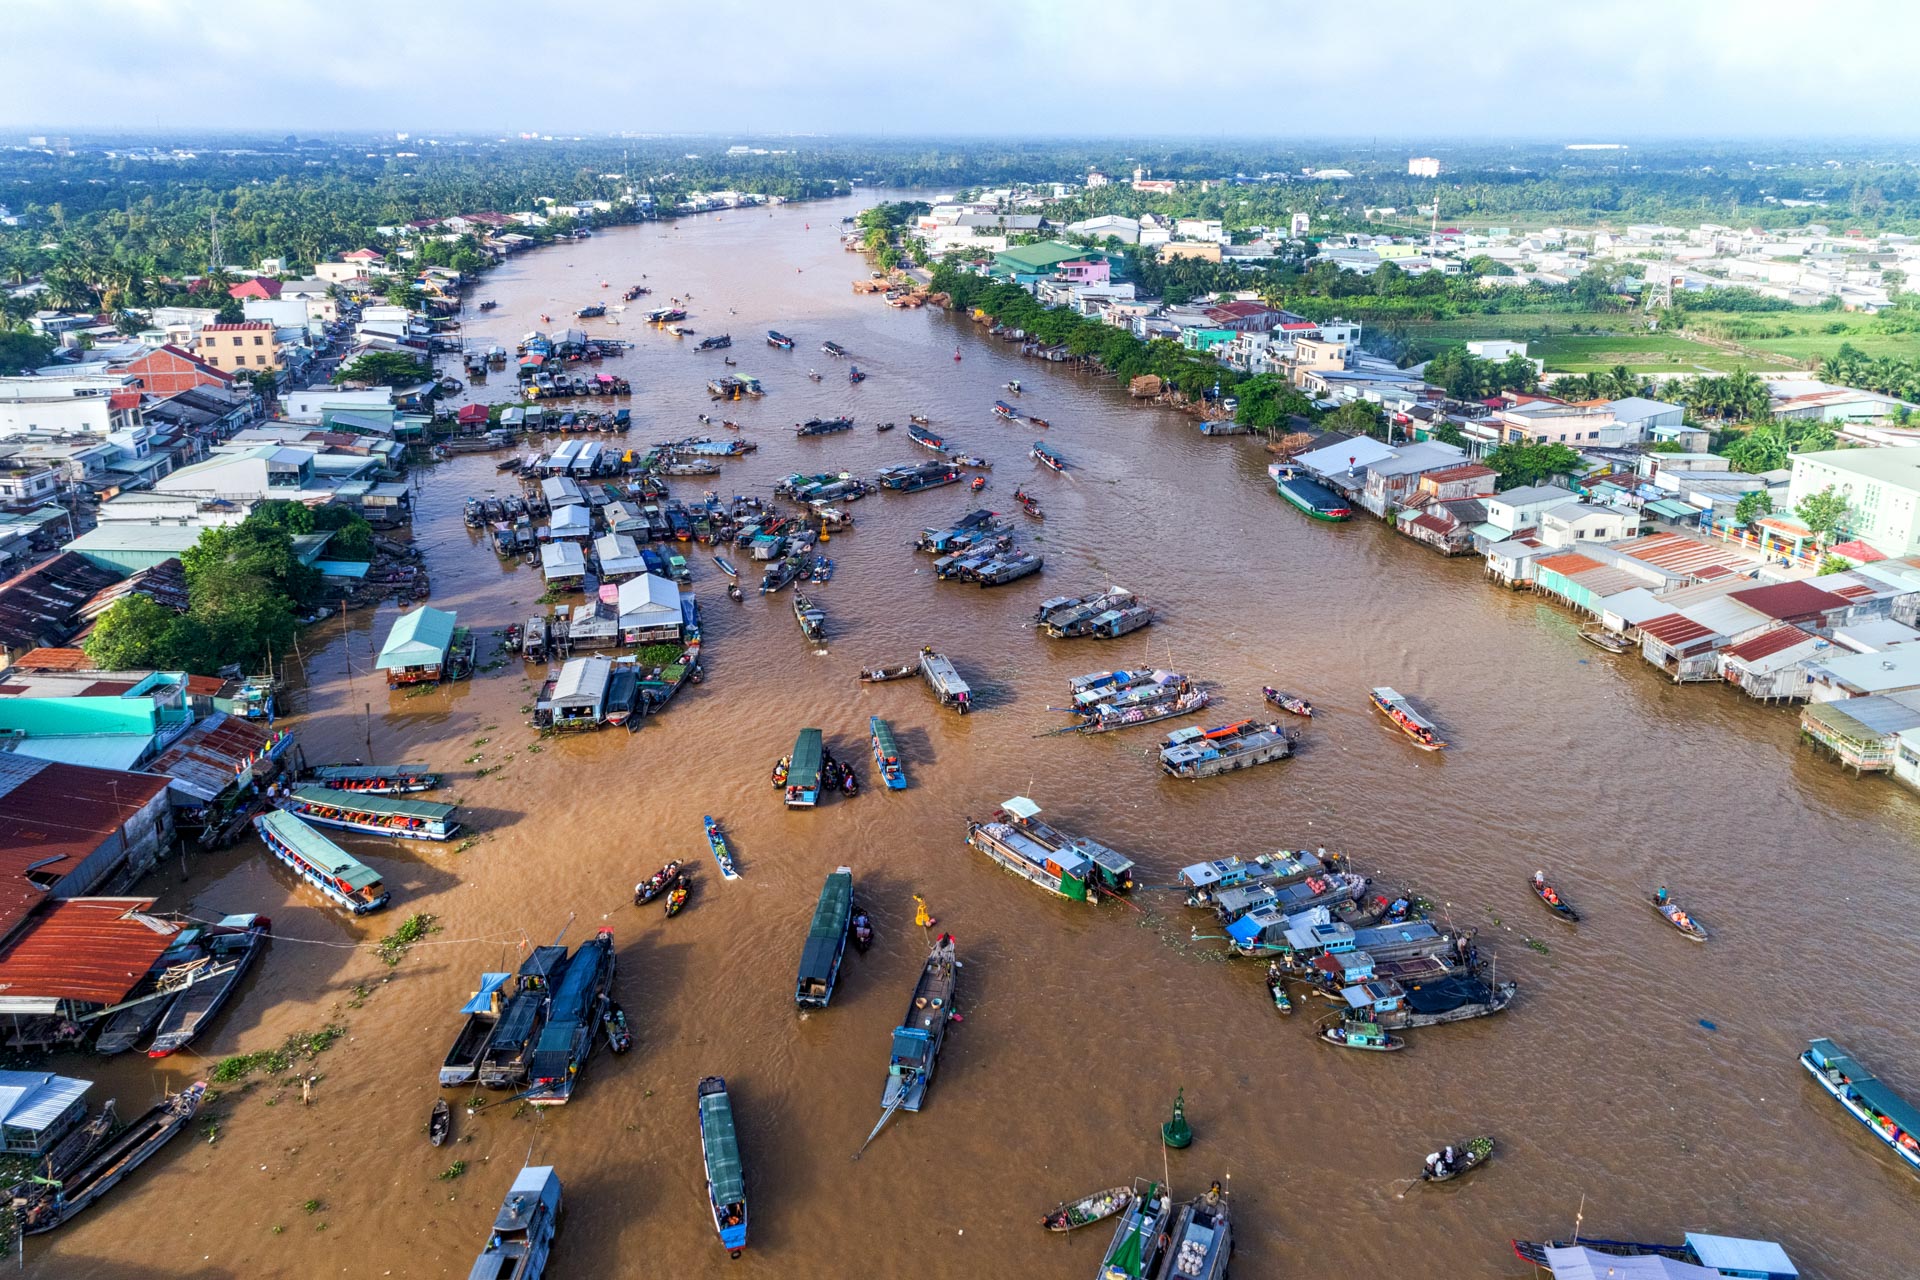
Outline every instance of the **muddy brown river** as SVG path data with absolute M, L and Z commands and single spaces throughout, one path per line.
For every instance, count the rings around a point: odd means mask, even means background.
M 445 771 L 477 843 L 413 848 L 342 835 L 395 892 L 386 913 L 349 924 L 271 866 L 253 840 L 158 881 L 169 909 L 272 914 L 272 950 L 194 1056 L 55 1061 L 131 1111 L 235 1054 L 335 1021 L 347 1036 L 320 1058 L 310 1106 L 291 1088 L 227 1089 L 211 1116 L 65 1230 L 28 1241 L 29 1272 L 90 1277 L 464 1277 L 515 1172 L 528 1159 L 558 1166 L 567 1201 L 552 1276 L 1092 1276 L 1108 1229 L 1049 1236 L 1035 1222 L 1060 1198 L 1163 1172 L 1183 1197 L 1231 1174 L 1238 1276 L 1524 1276 L 1507 1240 L 1585 1234 L 1666 1241 L 1689 1229 L 1781 1239 L 1806 1275 L 1845 1280 L 1920 1274 L 1915 1180 L 1810 1083 L 1794 1059 L 1810 1036 L 1833 1035 L 1909 1097 L 1920 1098 L 1920 872 L 1913 841 L 1920 800 L 1887 780 L 1853 780 L 1797 744 L 1794 716 L 1717 687 L 1674 688 L 1643 663 L 1582 644 L 1567 612 L 1486 585 L 1472 560 L 1444 561 L 1371 521 L 1312 524 L 1275 498 L 1256 443 L 1202 438 L 1188 418 L 1132 404 L 1108 381 L 1023 359 L 961 318 L 851 294 L 869 268 L 837 242 L 848 201 L 628 228 L 516 259 L 484 282 L 467 337 L 505 342 L 646 279 L 656 293 L 586 327 L 629 337 L 635 444 L 693 433 L 721 359 L 641 324 L 644 309 L 690 293 L 693 329 L 733 333 L 738 370 L 764 379 L 765 399 L 726 407 L 760 450 L 674 492 L 761 493 L 789 471 L 872 470 L 929 455 L 875 423 L 924 412 L 954 447 L 997 463 L 984 501 L 1010 511 L 1016 484 L 1036 492 L 1048 518 L 1019 532 L 1047 557 L 1044 574 L 994 591 L 936 581 L 910 538 L 976 505 L 960 487 L 859 501 L 856 528 L 832 539 L 826 651 L 802 640 L 784 595 L 732 604 L 705 552 L 691 552 L 709 676 L 641 729 L 540 741 L 526 723 L 542 671 L 490 658 L 542 593 L 535 569 L 502 562 L 460 519 L 463 498 L 500 487 L 489 454 L 419 470 L 419 521 L 437 604 L 483 635 L 478 677 L 429 695 L 390 694 L 368 668 L 393 607 L 312 628 L 292 663 L 291 723 L 312 760 L 420 761 Z M 1258 962 L 1225 962 L 1172 893 L 1093 907 L 1049 897 L 964 846 L 965 820 L 1016 794 L 1136 859 L 1151 884 L 1206 856 L 1325 846 L 1430 897 L 1522 986 L 1503 1017 L 1414 1032 L 1402 1055 L 1345 1054 L 1312 1041 L 1313 1002 L 1285 1020 L 1267 1003 Z M 477 976 L 560 934 L 575 944 L 612 926 L 634 1051 L 594 1058 L 570 1106 L 456 1111 L 455 1141 L 437 1151 L 423 1137 L 438 1068 Z M 1321 709 L 1294 760 L 1199 783 L 1160 776 L 1152 727 L 1086 739 L 1049 737 L 1070 675 L 1142 663 L 1177 666 L 1218 686 L 1207 724 L 1260 713 L 1263 683 L 1301 691 Z M 898 1116 L 857 1163 L 927 938 L 912 924 L 916 892 L 960 942 L 961 1008 L 924 1112 Z M 766 779 L 800 726 L 820 725 L 837 755 L 864 761 L 868 715 L 895 723 L 912 784 L 788 812 Z M 845 862 L 878 920 L 877 946 L 848 960 L 831 1009 L 797 1017 L 791 994 L 800 947 L 824 874 Z M 693 1089 L 709 1073 L 731 1082 L 752 1207 L 751 1247 L 729 1263 L 706 1215 Z M 1158 624 L 1117 641 L 1047 641 L 1027 624 L 1036 601 L 1115 583 L 1160 608 Z M 924 643 L 950 654 L 979 693 L 973 716 L 939 710 L 922 683 L 857 684 L 862 666 L 905 661 Z M 1409 749 L 1365 703 L 1376 683 L 1415 695 L 1455 746 L 1437 758 Z M 1414 1184 L 1426 1151 L 1480 1132 L 1499 1140 L 1492 1166 L 1445 1188 Z M 675 920 L 630 904 L 631 885 L 672 855 L 698 869 L 691 907 Z M 1035 432 L 989 414 L 1011 377 L 1073 469 L 1055 476 L 1026 457 Z M 1703 948 L 1663 927 L 1639 896 L 1665 880 L 1714 932 Z M 365 947 L 412 912 L 433 912 L 441 930 L 390 970 Z M 1547 868 L 1586 917 L 1576 930 L 1549 919 L 1523 881 Z M 703 813 L 729 829 L 744 878 L 723 884 L 700 839 Z M 1166 1155 L 1157 1131 L 1182 1087 L 1197 1141 Z M 853 415 L 853 433 L 796 441 L 795 421 Z M 818 347 L 830 338 L 872 377 L 856 387 Z M 798 339 L 792 353 L 764 347 L 769 326 Z

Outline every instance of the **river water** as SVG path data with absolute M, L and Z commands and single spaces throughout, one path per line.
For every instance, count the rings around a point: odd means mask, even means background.
M 396 893 L 392 909 L 359 925 L 322 910 L 246 844 L 165 881 L 163 907 L 273 914 L 273 950 L 195 1059 L 59 1062 L 132 1107 L 226 1055 L 339 1021 L 309 1108 L 294 1090 L 228 1090 L 216 1140 L 184 1139 L 63 1233 L 29 1242 L 30 1270 L 89 1276 L 463 1276 L 514 1173 L 528 1156 L 559 1166 L 568 1204 L 553 1275 L 1091 1276 L 1107 1230 L 1048 1236 L 1033 1224 L 1058 1199 L 1165 1170 L 1181 1196 L 1231 1174 L 1239 1278 L 1345 1274 L 1520 1276 L 1506 1240 L 1568 1234 L 1662 1240 L 1692 1229 L 1780 1238 L 1807 1275 L 1854 1279 L 1918 1273 L 1913 1179 L 1815 1089 L 1794 1061 L 1809 1036 L 1832 1034 L 1910 1096 L 1920 1096 L 1917 799 L 1887 781 L 1853 781 L 1796 744 L 1794 718 L 1717 688 L 1673 688 L 1642 662 L 1593 651 L 1563 611 L 1485 585 L 1472 561 L 1444 561 L 1371 521 L 1314 525 L 1277 501 L 1252 442 L 1202 439 L 1187 418 L 1132 404 L 1109 382 L 1025 360 L 959 318 L 850 294 L 868 267 L 836 240 L 849 200 L 625 229 L 522 257 L 490 276 L 468 338 L 505 341 L 646 278 L 656 295 L 589 327 L 629 336 L 636 443 L 693 432 L 720 359 L 642 325 L 640 312 L 690 291 L 694 329 L 733 333 L 738 370 L 765 379 L 766 398 L 726 409 L 761 446 L 712 487 L 763 494 L 785 472 L 875 468 L 927 455 L 874 423 L 925 412 L 953 446 L 997 462 L 987 501 L 1009 511 L 1016 483 L 1038 494 L 1048 520 L 1020 532 L 1048 557 L 1044 574 L 995 591 L 934 581 L 908 540 L 975 505 L 959 487 L 857 503 L 858 528 L 833 539 L 827 652 L 802 642 L 784 596 L 732 605 L 705 555 L 691 555 L 705 617 L 707 680 L 642 729 L 539 743 L 525 722 L 540 674 L 512 660 L 440 693 L 391 696 L 367 670 L 394 610 L 322 624 L 302 640 L 292 721 L 310 759 L 416 760 L 447 771 L 477 843 L 418 851 L 347 837 Z M 1137 859 L 1153 884 L 1203 856 L 1325 845 L 1440 902 L 1455 925 L 1476 927 L 1521 996 L 1504 1017 L 1414 1033 L 1410 1052 L 1375 1058 L 1314 1044 L 1309 1010 L 1283 1021 L 1266 1002 L 1257 962 L 1221 963 L 1172 894 L 1095 908 L 1061 902 L 1001 872 L 963 845 L 964 823 L 1014 793 Z M 603 923 L 614 928 L 634 1052 L 595 1059 L 573 1104 L 544 1114 L 457 1114 L 455 1144 L 436 1152 L 422 1138 L 437 1068 L 477 975 L 562 932 L 575 943 Z M 1294 760 L 1196 784 L 1159 776 L 1152 728 L 1087 740 L 1043 738 L 1072 674 L 1144 662 L 1176 665 L 1219 685 L 1210 724 L 1259 713 L 1263 683 L 1297 689 L 1322 709 Z M 461 522 L 462 498 L 497 485 L 493 457 L 469 455 L 421 474 L 419 522 L 438 604 L 483 634 L 482 664 L 542 591 L 533 569 L 504 565 Z M 857 1164 L 850 1159 L 877 1117 L 889 1042 L 925 953 L 912 893 L 958 936 L 962 1007 L 924 1113 L 897 1117 Z M 766 782 L 799 726 L 820 725 L 837 754 L 861 760 L 870 713 L 897 725 L 913 785 L 789 813 Z M 797 1018 L 789 995 L 802 938 L 824 874 L 846 862 L 878 920 L 879 944 L 848 962 L 831 1010 Z M 752 1247 L 729 1264 L 706 1217 L 692 1089 L 715 1072 L 732 1085 L 752 1201 Z M 1047 642 L 1025 622 L 1036 600 L 1114 582 L 1160 607 L 1157 625 L 1116 641 Z M 906 661 L 922 643 L 942 648 L 980 692 L 976 715 L 940 711 L 919 681 L 860 686 L 861 666 Z M 1456 746 L 1439 758 L 1414 752 L 1366 708 L 1366 688 L 1385 682 L 1417 696 Z M 1409 1187 L 1427 1150 L 1484 1131 L 1501 1144 L 1493 1166 L 1446 1188 Z M 699 868 L 691 909 L 672 921 L 630 906 L 630 885 L 676 854 Z M 1025 457 L 1034 433 L 988 413 L 1010 377 L 1074 469 L 1054 476 Z M 416 910 L 435 914 L 442 930 L 392 970 L 358 949 Z M 1705 948 L 1676 937 L 1638 899 L 1666 880 L 1714 931 Z M 1547 867 L 1586 917 L 1576 932 L 1547 918 L 1522 882 Z M 729 829 L 745 876 L 723 884 L 703 851 L 701 815 Z M 1165 1157 L 1156 1130 L 1183 1087 L 1197 1142 Z M 796 441 L 792 422 L 845 412 L 854 433 Z M 857 387 L 817 347 L 831 337 L 873 376 Z M 790 354 L 761 345 L 768 326 L 799 339 Z M 507 399 L 510 377 L 475 392 Z

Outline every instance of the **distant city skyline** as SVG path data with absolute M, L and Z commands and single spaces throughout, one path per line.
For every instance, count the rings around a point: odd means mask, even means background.
M 686 6 L 555 8 L 496 0 L 409 11 L 359 0 L 99 0 L 80 24 L 61 0 L 18 0 L 8 7 L 9 81 L 0 95 L 0 126 L 13 134 L 128 130 L 349 131 L 603 135 L 616 131 L 762 135 L 1336 137 L 1564 138 L 1568 142 L 1670 137 L 1905 137 L 1917 128 L 1894 104 L 1920 24 L 1920 10 L 1894 0 L 1852 0 L 1811 10 L 1779 0 L 1706 0 L 1678 5 L 1626 0 L 1449 8 L 1390 0 L 1367 8 L 1195 10 L 1137 0 L 982 0 L 943 15 L 861 0 L 832 8 L 725 0 Z

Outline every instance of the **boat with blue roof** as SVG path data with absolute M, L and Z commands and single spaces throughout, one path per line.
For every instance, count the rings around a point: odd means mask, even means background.
M 494 1221 L 488 1240 L 469 1273 L 469 1280 L 539 1280 L 544 1274 L 557 1228 L 562 1202 L 562 1184 L 552 1166 L 526 1166 L 517 1174 Z
M 603 926 L 575 951 L 551 997 L 544 1026 L 540 1032 L 528 1066 L 529 1086 L 523 1097 L 534 1106 L 562 1106 L 572 1097 L 599 1035 L 601 1021 L 607 1007 L 616 966 L 612 929 Z
M 1055 894 L 1073 901 L 1098 901 L 1101 896 L 1124 894 L 1134 888 L 1134 862 L 1097 841 L 1063 832 L 1040 818 L 1041 807 L 1028 797 L 1014 796 L 1005 801 L 986 822 L 968 822 L 967 843 L 1006 869 Z
M 1799 1060 L 1816 1082 L 1856 1120 L 1897 1155 L 1911 1170 L 1920 1171 L 1920 1112 L 1828 1038 L 1814 1039 Z

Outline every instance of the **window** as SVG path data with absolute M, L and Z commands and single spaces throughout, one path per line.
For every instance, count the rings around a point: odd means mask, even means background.
M 256 335 L 254 338 L 254 345 L 257 346 L 262 345 L 264 339 L 260 336 Z

